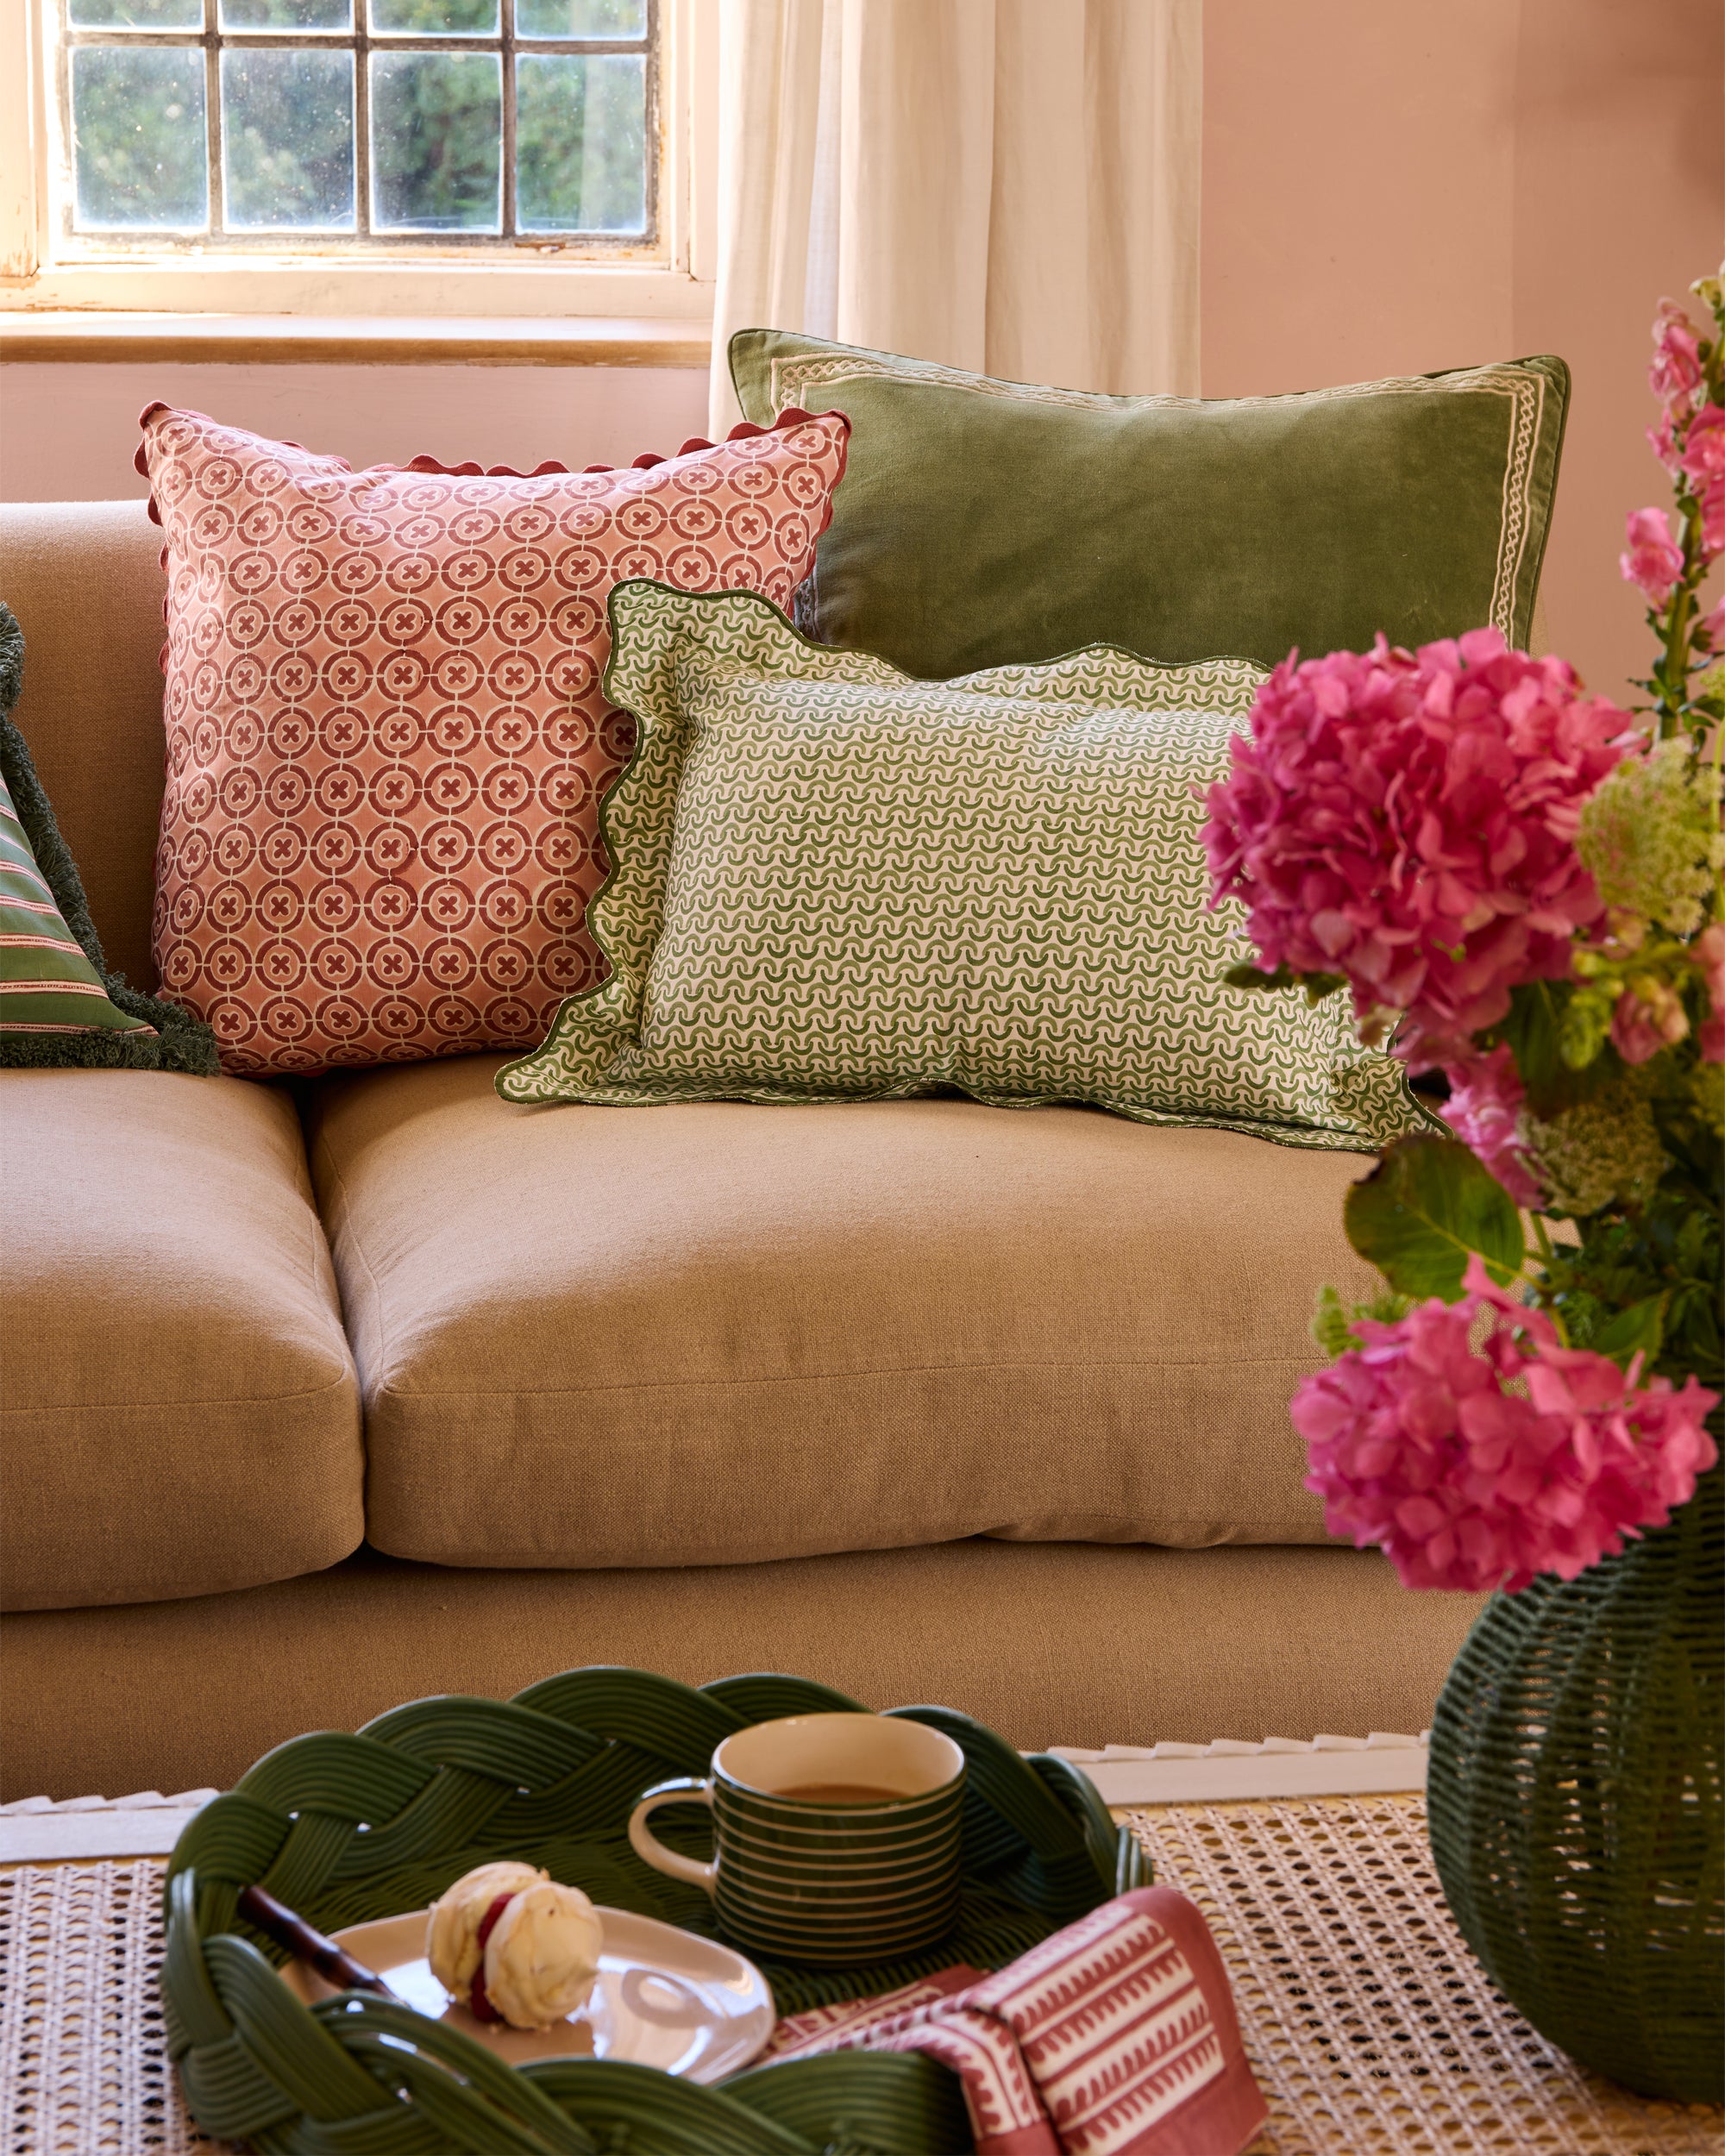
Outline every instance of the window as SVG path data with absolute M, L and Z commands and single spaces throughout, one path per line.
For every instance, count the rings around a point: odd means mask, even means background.
M 59 74 L 62 134 L 69 154 L 60 208 L 65 233 L 164 245 L 218 235 L 227 247 L 325 246 L 336 238 L 367 250 L 429 243 L 512 246 L 524 238 L 580 239 L 593 249 L 651 247 L 656 236 L 656 73 L 652 0 L 66 0 Z
M 696 320 L 707 310 L 693 213 L 697 154 L 711 156 L 712 34 L 702 0 L 32 0 L 0 33 L 0 304 L 181 312 L 574 316 L 599 313 Z

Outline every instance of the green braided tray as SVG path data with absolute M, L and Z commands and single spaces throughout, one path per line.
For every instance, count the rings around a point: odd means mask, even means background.
M 358 1733 L 312 1733 L 278 1747 L 199 1814 L 180 1838 L 169 1868 L 162 1988 L 169 2042 L 193 2116 L 206 2134 L 298 2156 L 940 2156 L 973 2147 L 957 2079 L 924 2056 L 848 2053 L 756 2068 L 708 2088 L 627 2063 L 546 2059 L 514 2069 L 460 2031 L 371 1995 L 349 1992 L 305 2007 L 275 1974 L 284 1952 L 236 1916 L 240 1890 L 256 1883 L 325 1931 L 426 1904 L 478 1863 L 510 1856 L 536 1864 L 605 1903 L 716 1936 L 708 1897 L 645 1866 L 627 1846 L 626 1821 L 639 1794 L 670 1776 L 703 1774 L 721 1739 L 753 1722 L 803 1712 L 865 1710 L 826 1686 L 781 1675 L 738 1675 L 696 1689 L 644 1671 L 597 1666 L 549 1677 L 506 1702 L 455 1695 L 420 1700 L 385 1714 Z M 781 2013 L 891 1989 L 955 1961 L 996 1968 L 1109 1896 L 1148 1881 L 1146 1859 L 1076 1770 L 1046 1754 L 1026 1760 L 987 1728 L 951 1709 L 919 1706 L 893 1710 L 944 1730 L 968 1759 L 961 1919 L 949 1940 L 919 1958 L 849 1973 L 762 1962 Z M 679 1806 L 661 1814 L 655 1828 L 672 1845 L 708 1854 L 706 1809 Z

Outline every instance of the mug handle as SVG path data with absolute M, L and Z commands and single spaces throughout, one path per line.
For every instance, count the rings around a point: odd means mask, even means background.
M 701 1888 L 711 1896 L 715 1892 L 717 1864 L 699 1862 L 668 1849 L 651 1834 L 646 1823 L 652 1813 L 669 1802 L 705 1802 L 711 1809 L 713 1801 L 711 1780 L 687 1777 L 667 1781 L 648 1790 L 636 1804 L 629 1820 L 628 1838 L 636 1854 L 652 1867 L 673 1877 Z

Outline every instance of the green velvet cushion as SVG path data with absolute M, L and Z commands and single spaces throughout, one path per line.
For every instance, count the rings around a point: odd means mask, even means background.
M 797 619 L 825 642 L 880 654 L 910 673 L 932 678 L 1053 655 L 1102 640 L 1170 662 L 1236 652 L 1272 667 L 1296 646 L 1307 655 L 1368 646 L 1378 630 L 1408 647 L 1491 623 L 1526 646 L 1550 517 L 1569 389 L 1568 367 L 1552 356 L 1290 395 L 1214 401 L 1106 396 L 1020 385 L 781 331 L 743 329 L 731 340 L 731 368 L 744 414 L 764 425 L 786 404 L 844 411 L 852 421 L 848 468 Z
M 128 987 L 120 975 L 108 974 L 77 868 L 59 830 L 25 742 L 9 715 L 22 688 L 24 655 L 22 634 L 10 610 L 0 604 L 0 1068 L 119 1066 L 210 1073 L 218 1069 L 214 1038 L 208 1027 L 173 1005 Z
M 1000 1106 L 1088 1102 L 1151 1123 L 1212 1125 L 1302 1145 L 1368 1150 L 1421 1120 L 1389 1058 L 1359 1049 L 1343 998 L 1319 1006 L 1226 987 L 1224 971 L 1246 954 L 1238 906 L 1210 912 L 1195 790 L 1220 776 L 1261 675 L 1238 658 L 1169 668 L 1107 646 L 941 685 L 912 680 L 879 658 L 811 644 L 757 594 L 691 594 L 635 581 L 614 590 L 606 696 L 637 719 L 638 749 L 602 812 L 613 872 L 589 917 L 614 971 L 603 987 L 565 1002 L 544 1047 L 499 1074 L 505 1099 L 633 1104 L 720 1098 L 768 1102 L 902 1098 L 952 1088 Z

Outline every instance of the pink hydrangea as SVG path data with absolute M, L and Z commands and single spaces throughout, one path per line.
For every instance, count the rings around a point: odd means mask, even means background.
M 1622 578 L 1639 586 L 1654 609 L 1663 607 L 1684 572 L 1683 551 L 1673 539 L 1666 513 L 1653 506 L 1629 513 L 1627 521 L 1628 549 L 1619 557 Z
M 1668 298 L 1661 301 L 1653 328 L 1654 354 L 1649 371 L 1649 383 L 1654 395 L 1673 409 L 1679 419 L 1688 413 L 1693 392 L 1704 379 L 1697 332 L 1682 308 Z
M 1520 1118 L 1526 1094 L 1510 1049 L 1501 1044 L 1486 1056 L 1474 1056 L 1445 1069 L 1452 1090 L 1441 1111 L 1446 1121 L 1519 1205 L 1536 1206 L 1544 1203 L 1545 1193 L 1519 1144 Z
M 1720 1398 L 1690 1376 L 1680 1390 L 1662 1376 L 1641 1382 L 1640 1356 L 1626 1373 L 1605 1356 L 1559 1346 L 1552 1322 L 1494 1287 L 1477 1257 L 1470 1263 L 1464 1298 L 1450 1306 L 1433 1297 L 1395 1322 L 1361 1321 L 1362 1345 L 1302 1382 L 1290 1407 L 1295 1426 L 1309 1448 L 1308 1486 L 1323 1499 L 1330 1532 L 1385 1550 L 1407 1587 L 1520 1589 L 1542 1571 L 1571 1579 L 1647 1527 L 1664 1525 L 1717 1454 L 1703 1420 Z
M 1596 919 L 1602 903 L 1573 844 L 1580 806 L 1621 758 L 1631 734 L 1628 715 L 1606 700 L 1587 699 L 1566 662 L 1510 651 L 1496 630 L 1482 630 L 1408 654 L 1379 638 L 1371 653 L 1339 652 L 1300 664 L 1293 654 L 1258 692 L 1249 736 L 1233 741 L 1231 776 L 1209 789 L 1204 834 L 1216 906 L 1230 896 L 1243 899 L 1262 966 L 1345 976 L 1362 1018 L 1385 1010 L 1404 1013 L 1395 1050 L 1418 1068 L 1466 1056 L 1471 1034 L 1503 1017 L 1515 984 L 1569 973 L 1571 931 Z

